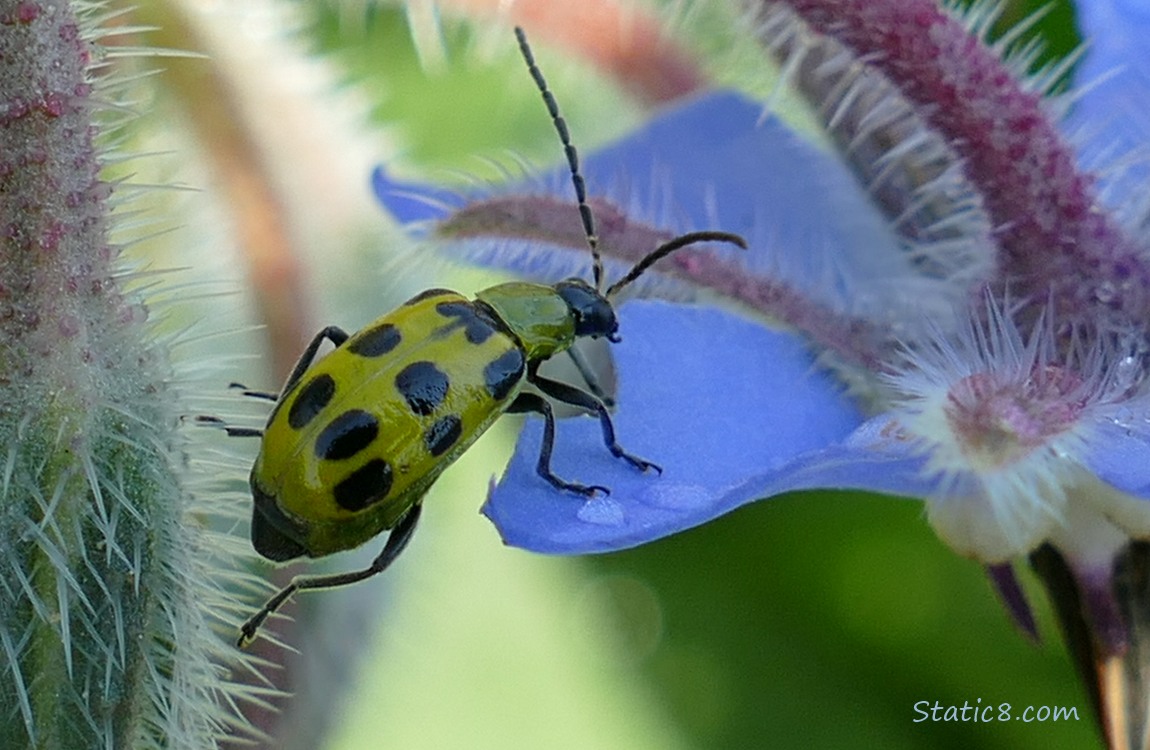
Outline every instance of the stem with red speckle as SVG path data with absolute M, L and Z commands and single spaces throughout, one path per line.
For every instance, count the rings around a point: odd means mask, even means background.
M 1072 151 L 1042 107 L 1042 96 L 1026 89 L 997 54 L 932 0 L 785 0 L 814 32 L 832 37 L 887 76 L 933 129 L 942 135 L 965 162 L 965 173 L 981 196 L 997 235 L 1001 284 L 1009 283 L 1012 293 L 1043 306 L 1049 298 L 1057 312 L 1074 323 L 1093 322 L 1109 328 L 1142 322 L 1150 315 L 1150 264 L 1143 249 L 1127 236 L 1097 201 L 1093 177 L 1079 170 Z

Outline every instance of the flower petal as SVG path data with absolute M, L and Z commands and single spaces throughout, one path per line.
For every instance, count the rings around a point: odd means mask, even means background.
M 756 250 L 745 258 L 750 270 L 774 274 L 780 271 L 811 281 L 822 290 L 830 274 L 864 287 L 868 282 L 889 290 L 890 279 L 910 278 L 916 273 L 889 225 L 840 159 L 801 137 L 775 117 L 764 118 L 761 104 L 732 91 L 719 91 L 683 102 L 662 112 L 641 129 L 602 149 L 580 155 L 589 195 L 606 197 L 634 219 L 679 231 L 715 229 L 744 235 Z M 461 202 L 458 196 L 441 190 L 397 183 L 380 167 L 372 177 L 377 199 L 402 222 L 441 218 Z M 547 267 L 539 257 L 563 252 L 556 248 L 534 248 L 531 254 L 507 254 L 494 244 L 469 242 L 452 248 L 480 262 L 527 272 Z M 570 178 L 565 164 L 531 185 L 512 185 L 498 193 L 543 192 L 570 198 Z M 779 250 L 788 257 L 780 263 Z
M 371 176 L 372 187 L 377 199 L 399 223 L 407 224 L 441 219 L 462 202 L 458 194 L 429 185 L 402 182 L 393 178 L 381 164 L 374 169 Z
M 542 422 L 530 419 L 502 482 L 493 491 L 483 511 L 496 524 L 507 543 L 547 553 L 570 554 L 628 548 L 694 526 L 768 494 L 761 486 L 747 487 L 745 481 L 768 467 L 784 467 L 803 454 L 816 452 L 847 437 L 861 421 L 860 414 L 832 378 L 818 370 L 800 338 L 718 310 L 636 300 L 620 308 L 623 342 L 615 347 L 620 387 L 615 423 L 618 440 L 626 450 L 663 466 L 662 475 L 637 471 L 605 450 L 598 421 L 582 417 L 560 421 L 552 466 L 562 479 L 609 486 L 612 494 L 588 499 L 552 490 L 535 472 Z M 817 471 L 808 486 L 824 486 Z
M 799 136 L 776 117 L 764 117 L 761 104 L 734 92 L 715 92 L 666 111 L 623 140 L 585 156 L 583 170 L 591 193 L 655 196 L 662 205 L 646 205 L 646 209 L 671 213 L 685 230 L 711 228 L 743 234 L 752 239 L 766 227 L 777 237 L 816 237 L 844 252 L 857 245 L 896 247 L 896 239 L 840 158 Z
M 1132 420 L 1128 418 L 1117 417 L 1113 420 L 1101 420 L 1095 425 L 1090 439 L 1087 443 L 1089 453 L 1085 458 L 1085 463 L 1099 478 L 1121 491 L 1145 499 L 1150 499 L 1150 438 L 1144 429 L 1133 429 L 1131 424 L 1146 424 L 1144 419 Z
M 1141 151 L 1150 140 L 1150 113 L 1145 104 L 1150 97 L 1150 6 L 1142 0 L 1091 0 L 1077 4 L 1078 21 L 1088 45 L 1087 52 L 1075 75 L 1078 85 L 1088 87 L 1081 95 L 1067 123 L 1071 130 L 1080 130 L 1087 141 L 1082 152 L 1088 162 L 1097 161 L 1103 168 L 1103 184 L 1110 202 L 1121 209 L 1133 197 L 1141 195 L 1150 170 Z M 1136 164 L 1124 164 L 1122 160 L 1133 153 Z M 1106 166 L 1111 164 L 1122 165 L 1116 170 Z
M 1078 103 L 1078 109 L 1082 115 L 1104 122 L 1119 124 L 1118 120 L 1133 117 L 1141 136 L 1139 146 L 1150 132 L 1150 115 L 1144 106 L 1145 96 L 1150 86 L 1150 6 L 1142 0 L 1091 0 L 1077 5 L 1078 20 L 1087 43 L 1087 53 L 1077 70 L 1076 77 L 1080 85 L 1088 86 L 1104 77 L 1109 79 L 1083 93 Z

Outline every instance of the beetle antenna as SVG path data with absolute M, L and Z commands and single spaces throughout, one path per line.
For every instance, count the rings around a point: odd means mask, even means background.
M 622 277 L 607 289 L 605 297 L 609 298 L 640 277 L 648 268 L 661 259 L 687 246 L 703 242 L 723 242 L 735 245 L 747 250 L 747 244 L 745 239 L 738 235 L 719 231 L 698 231 L 676 237 L 659 246 L 653 251 L 643 258 Z
M 597 291 L 601 291 L 603 272 L 602 262 L 599 251 L 594 219 L 591 209 L 586 200 L 585 182 L 579 168 L 579 160 L 576 148 L 571 141 L 567 125 L 541 71 L 537 65 L 523 29 L 517 26 L 514 30 L 522 56 L 535 83 L 542 96 L 564 149 L 570 172 L 586 240 L 592 255 L 594 286 Z

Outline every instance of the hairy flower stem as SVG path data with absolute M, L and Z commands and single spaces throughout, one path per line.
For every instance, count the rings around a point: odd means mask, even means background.
M 965 162 L 964 173 L 977 190 L 997 235 L 999 279 L 1023 298 L 1043 306 L 1049 300 L 1068 323 L 1091 320 L 1105 327 L 1123 328 L 1150 316 L 1150 263 L 1098 203 L 1093 177 L 1078 170 L 1073 152 L 1043 108 L 1041 93 L 1026 90 L 1000 57 L 933 0 L 786 0 L 785 4 L 815 32 L 831 37 L 886 76 L 932 129 L 942 136 Z
M 882 368 L 884 359 L 894 351 L 894 341 L 880 325 L 830 309 L 782 280 L 747 273 L 734 258 L 716 256 L 708 250 L 684 250 L 658 266 L 659 273 L 730 298 L 771 319 L 800 330 L 819 346 L 841 358 L 844 362 L 874 370 Z M 548 242 L 586 254 L 586 237 L 569 199 L 546 196 L 511 196 L 477 200 L 454 212 L 435 226 L 437 236 L 447 239 L 505 238 Z M 660 244 L 672 238 L 673 233 L 630 218 L 608 201 L 592 198 L 590 202 L 596 215 L 600 250 L 605 258 L 636 263 Z
M 0 747 L 67 748 L 210 747 L 228 721 L 216 700 L 225 689 L 212 662 L 220 656 L 219 641 L 211 634 L 204 608 L 222 604 L 207 567 L 213 561 L 202 531 L 188 515 L 174 472 L 179 450 L 165 350 L 149 334 L 147 308 L 124 289 L 117 248 L 109 239 L 112 186 L 102 180 L 97 138 L 106 81 L 91 74 L 106 64 L 92 38 L 100 33 L 66 1 L 1 0 L 0 5 Z

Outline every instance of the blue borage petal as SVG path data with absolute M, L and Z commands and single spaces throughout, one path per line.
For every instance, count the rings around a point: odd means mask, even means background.
M 777 273 L 780 263 L 769 250 L 780 247 L 788 256 L 781 269 L 822 289 L 830 266 L 857 285 L 872 280 L 883 282 L 915 273 L 889 226 L 839 158 L 801 138 L 776 118 L 763 118 L 762 105 L 735 92 L 719 91 L 677 104 L 615 144 L 580 157 L 590 196 L 605 195 L 636 219 L 677 232 L 716 229 L 745 235 L 754 251 L 739 257 L 755 272 Z M 410 196 L 425 195 L 432 202 L 459 206 L 460 196 L 436 188 L 397 183 L 380 167 L 372 177 L 376 197 L 401 223 L 443 218 L 445 213 Z M 525 272 L 533 270 L 523 254 L 506 255 L 493 243 L 462 245 L 460 251 L 479 262 Z M 497 189 L 502 195 L 524 190 L 538 195 L 542 190 L 574 201 L 565 165 L 530 185 L 516 184 Z M 553 252 L 540 247 L 537 255 Z
M 378 200 L 400 224 L 410 224 L 442 219 L 450 208 L 459 207 L 464 202 L 457 193 L 427 185 L 403 182 L 393 179 L 383 166 L 377 166 L 371 176 L 372 189 Z
M 584 156 L 583 168 L 590 194 L 649 196 L 638 200 L 649 210 L 658 207 L 676 222 L 678 231 L 717 229 L 745 235 L 754 247 L 758 235 L 768 230 L 776 245 L 788 246 L 790 240 L 800 241 L 809 249 L 814 241 L 849 257 L 853 248 L 867 247 L 871 265 L 882 248 L 896 249 L 898 242 L 844 163 L 836 156 L 803 139 L 775 117 L 763 118 L 763 105 L 737 93 L 719 91 L 686 102 L 664 112 L 643 127 L 617 143 Z
M 1083 150 L 1090 163 L 1096 156 L 1102 166 L 1119 165 L 1118 171 L 1108 170 L 1101 175 L 1103 185 L 1108 187 L 1110 203 L 1120 208 L 1133 197 L 1143 196 L 1150 167 L 1142 150 L 1150 140 L 1150 112 L 1145 104 L 1150 98 L 1150 5 L 1143 0 L 1091 0 L 1077 4 L 1078 21 L 1087 46 L 1086 56 L 1076 70 L 1075 79 L 1079 86 L 1086 86 L 1068 119 L 1067 126 L 1070 132 L 1081 132 L 1088 140 Z M 1122 160 L 1133 154 L 1134 164 Z
M 1076 115 L 1110 126 L 1118 127 L 1116 134 L 1129 136 L 1133 140 L 1120 144 L 1125 147 L 1141 147 L 1150 138 L 1150 115 L 1145 106 L 1146 97 L 1150 92 L 1150 5 L 1143 0 L 1092 0 L 1078 4 L 1078 17 L 1083 36 L 1087 43 L 1086 54 L 1076 72 L 1077 83 L 1091 87 L 1081 95 L 1076 107 Z M 1107 78 L 1096 86 L 1091 84 Z
M 1087 445 L 1088 451 L 1085 460 L 1087 467 L 1101 479 L 1120 490 L 1140 498 L 1150 500 L 1150 441 L 1145 431 L 1135 431 L 1120 421 L 1104 419 L 1095 425 Z
M 551 491 L 535 473 L 542 423 L 536 419 L 528 423 L 503 481 L 494 489 L 483 511 L 494 522 L 508 544 L 555 555 L 603 552 L 639 545 L 706 522 L 749 502 L 803 489 L 853 489 L 916 498 L 937 495 L 941 488 L 915 447 L 903 440 L 888 414 L 865 421 L 829 376 L 817 370 L 799 338 L 718 310 L 635 300 L 620 309 L 621 326 L 628 338 L 615 347 L 619 375 L 621 408 L 614 417 L 619 437 L 626 448 L 665 467 L 663 476 L 641 475 L 607 454 L 597 422 L 587 418 L 560 421 L 553 466 L 563 478 L 611 486 L 612 495 L 589 500 Z M 1150 498 L 1150 441 L 1125 425 L 1103 418 L 1095 427 L 1084 461 L 1103 480 L 1138 497 Z M 976 477 L 952 477 L 947 492 L 959 496 L 977 492 Z
M 844 486 L 858 486 L 854 471 L 830 473 L 829 482 L 814 466 L 799 460 L 841 444 L 862 422 L 862 416 L 834 380 L 818 369 L 800 338 L 719 310 L 637 300 L 619 310 L 624 341 L 615 346 L 620 388 L 615 422 L 619 441 L 630 452 L 660 464 L 665 472 L 643 474 L 608 454 L 597 421 L 588 417 L 560 421 L 552 469 L 564 479 L 612 487 L 611 496 L 588 499 L 554 491 L 535 473 L 542 423 L 530 419 L 502 482 L 493 491 L 482 511 L 497 525 L 506 543 L 545 553 L 572 554 L 607 551 L 638 545 L 708 521 L 767 493 L 747 481 L 771 466 L 781 476 L 794 464 L 808 486 L 835 486 L 845 476 Z M 844 467 L 840 449 L 829 456 Z M 770 494 L 800 487 L 779 486 Z
M 1071 131 L 1080 130 L 1090 138 L 1084 153 L 1102 152 L 1102 163 L 1121 163 L 1123 157 L 1132 153 L 1134 161 L 1117 172 L 1100 174 L 1103 185 L 1107 186 L 1109 202 L 1121 208 L 1133 208 L 1138 224 L 1148 206 L 1146 183 L 1150 170 L 1144 150 L 1150 139 L 1150 112 L 1145 105 L 1150 99 L 1150 5 L 1143 0 L 1092 0 L 1077 4 L 1078 21 L 1087 46 L 1087 54 L 1075 72 L 1076 82 L 1089 88 L 1081 94 L 1067 122 Z M 1150 500 L 1150 441 L 1145 430 L 1132 430 L 1126 423 L 1137 404 L 1127 404 L 1120 410 L 1127 416 L 1100 420 L 1090 436 L 1085 464 L 1103 480 L 1120 490 Z

